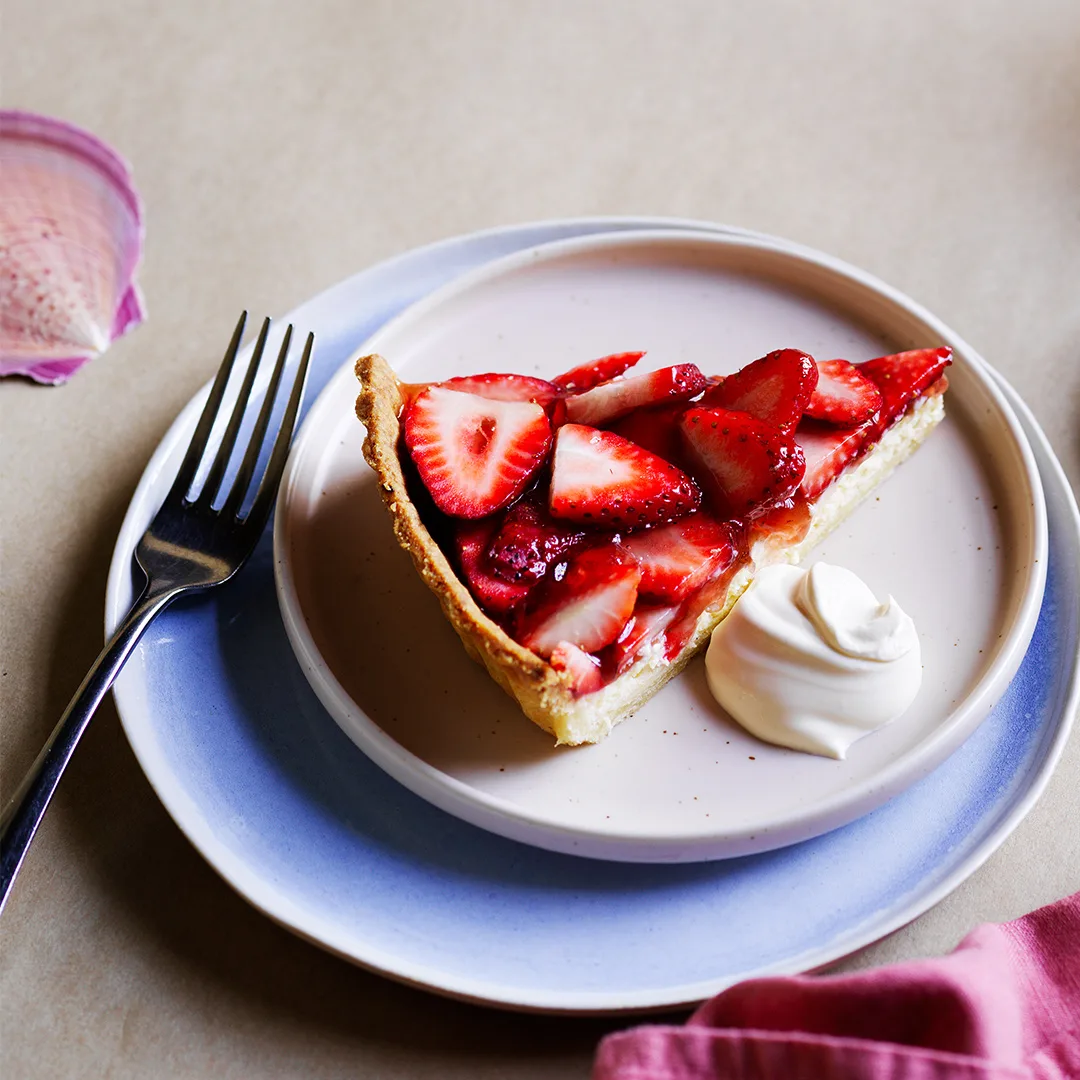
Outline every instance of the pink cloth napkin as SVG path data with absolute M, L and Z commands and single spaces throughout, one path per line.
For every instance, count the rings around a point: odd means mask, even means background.
M 947 957 L 906 963 L 848 975 L 760 978 L 736 985 L 702 1005 L 684 1026 L 648 1025 L 609 1035 L 599 1044 L 592 1080 L 1073 1080 L 1080 1077 L 1080 893 L 1008 923 L 977 926 Z

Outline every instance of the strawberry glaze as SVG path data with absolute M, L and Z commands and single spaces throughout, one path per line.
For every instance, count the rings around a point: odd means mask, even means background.
M 594 692 L 626 672 L 648 652 L 672 661 L 685 649 L 703 612 L 725 601 L 732 578 L 748 563 L 751 547 L 762 541 L 791 547 L 806 537 L 816 497 L 845 469 L 861 460 L 918 397 L 944 393 L 949 351 L 925 349 L 857 364 L 859 373 L 881 389 L 881 412 L 851 428 L 832 427 L 820 420 L 802 419 L 789 436 L 774 428 L 783 439 L 807 447 L 807 472 L 802 486 L 781 488 L 782 499 L 755 505 L 742 502 L 738 513 L 731 513 L 731 499 L 709 493 L 715 485 L 692 466 L 695 456 L 683 432 L 691 404 L 643 407 L 611 422 L 612 430 L 678 470 L 690 470 L 707 493 L 703 507 L 687 506 L 674 522 L 604 528 L 590 522 L 558 520 L 549 511 L 553 470 L 540 466 L 529 489 L 507 507 L 473 522 L 453 519 L 437 507 L 414 466 L 406 470 L 411 496 L 434 539 L 451 556 L 475 600 L 511 637 L 545 655 L 578 695 Z M 487 389 L 502 400 L 531 399 L 544 407 L 555 429 L 565 420 L 565 397 L 549 398 L 547 388 L 554 384 L 515 376 L 479 376 L 450 381 L 449 388 Z M 617 354 L 581 367 L 554 382 L 584 393 L 602 374 L 631 366 L 642 354 Z M 750 364 L 724 396 L 755 397 Z M 775 379 L 775 353 L 757 367 Z M 425 387 L 407 387 L 404 396 L 410 405 Z M 787 350 L 784 360 L 789 366 L 806 355 Z M 775 397 L 763 391 L 759 394 L 775 410 Z M 693 543 L 701 544 L 699 565 L 695 565 Z M 685 566 L 685 588 L 678 575 Z M 667 547 L 663 530 L 673 537 Z

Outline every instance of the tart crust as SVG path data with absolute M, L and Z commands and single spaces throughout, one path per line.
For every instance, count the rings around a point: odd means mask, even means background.
M 700 616 L 694 631 L 679 655 L 668 661 L 659 649 L 642 657 L 629 670 L 598 691 L 579 697 L 572 692 L 570 678 L 518 643 L 482 611 L 424 524 L 408 490 L 399 455 L 400 435 L 399 414 L 404 403 L 401 384 L 385 359 L 373 353 L 357 359 L 354 371 L 362 386 L 356 402 L 356 415 L 366 428 L 363 455 L 375 473 L 399 544 L 410 554 L 421 577 L 436 596 L 469 655 L 484 666 L 492 678 L 517 701 L 525 714 L 562 744 L 596 743 L 683 669 L 702 647 L 762 566 L 781 561 L 796 563 L 834 528 L 919 445 L 945 415 L 941 396 L 948 383 L 943 375 L 874 446 L 810 505 L 810 527 L 799 543 L 758 541 L 744 564 L 732 577 L 724 594 Z

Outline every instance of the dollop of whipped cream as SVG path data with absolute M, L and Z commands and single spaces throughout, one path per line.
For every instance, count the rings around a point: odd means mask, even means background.
M 766 742 L 842 760 L 855 740 L 890 723 L 908 709 L 920 688 L 922 672 L 920 647 L 915 625 L 890 595 L 883 604 L 857 575 L 841 567 L 818 562 L 808 570 L 784 564 L 765 567 L 713 633 L 705 660 L 708 686 L 720 705 L 747 730 Z

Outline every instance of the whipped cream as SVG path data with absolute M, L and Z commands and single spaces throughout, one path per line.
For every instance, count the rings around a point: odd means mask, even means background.
M 883 604 L 856 574 L 839 567 L 818 563 L 808 570 L 784 564 L 765 567 L 713 633 L 705 660 L 708 685 L 717 701 L 737 722 L 763 741 L 842 760 L 855 740 L 891 722 L 908 709 L 920 688 L 922 671 L 919 639 L 913 623 L 890 595 Z

